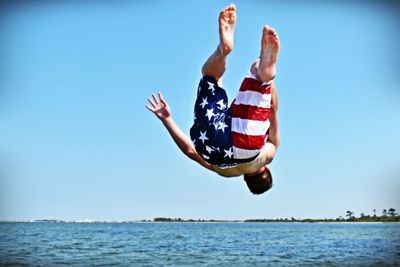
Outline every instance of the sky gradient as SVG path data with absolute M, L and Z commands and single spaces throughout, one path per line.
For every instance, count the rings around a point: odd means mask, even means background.
M 137 220 L 158 217 L 174 217 L 198 219 L 295 218 L 335 218 L 351 210 L 357 215 L 392 208 L 400 212 L 400 34 L 399 5 L 389 1 L 236 1 L 238 13 L 234 50 L 229 58 L 224 84 L 231 102 L 252 61 L 258 56 L 262 28 L 266 23 L 277 29 L 281 42 L 276 83 L 278 91 L 281 146 L 271 166 L 275 186 L 265 195 L 252 196 L 241 177 L 227 179 L 210 172 L 184 156 L 175 145 L 162 125 L 145 107 L 147 97 L 154 91 L 161 91 L 170 105 L 174 119 L 188 135 L 191 126 L 194 102 L 202 64 L 218 45 L 217 17 L 219 12 L 229 1 L 205 1 L 130 1 L 62 1 L 56 5 L 48 1 L 39 1 L 34 4 L 0 4 L 0 219 L 76 219 Z

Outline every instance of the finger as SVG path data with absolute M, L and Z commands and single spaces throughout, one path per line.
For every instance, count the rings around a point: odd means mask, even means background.
M 152 93 L 152 96 L 156 104 L 158 104 L 158 101 L 154 93 Z
M 154 108 L 157 106 L 153 101 L 152 99 L 148 98 L 148 100 L 152 105 Z
M 146 103 L 146 108 L 152 112 L 154 112 L 154 108 L 151 107 L 147 104 Z
M 158 94 L 158 95 L 161 102 L 163 104 L 166 106 L 167 106 L 167 104 L 162 95 L 160 91 Z

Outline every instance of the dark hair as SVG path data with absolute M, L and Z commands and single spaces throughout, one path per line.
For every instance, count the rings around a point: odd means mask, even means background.
M 257 194 L 258 195 L 263 193 L 267 191 L 272 187 L 273 183 L 273 181 L 271 173 L 267 166 L 266 168 L 265 166 L 265 170 L 259 173 L 253 174 L 252 175 L 246 174 L 244 175 L 244 179 L 249 189 L 253 194 Z

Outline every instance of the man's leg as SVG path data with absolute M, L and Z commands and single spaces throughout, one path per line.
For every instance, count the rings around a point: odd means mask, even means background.
M 275 86 L 272 80 L 276 74 L 276 70 L 275 66 L 279 50 L 279 40 L 275 30 L 265 25 L 263 32 L 261 43 L 261 50 L 260 57 L 253 64 L 251 68 L 251 73 L 253 77 L 246 77 L 242 83 L 238 94 L 231 106 L 232 123 L 231 130 L 234 158 L 248 159 L 258 155 L 264 145 L 270 123 L 269 117 L 271 110 L 276 108 L 276 95 Z M 271 104 L 271 97 L 275 100 Z
M 208 59 L 203 66 L 202 71 L 203 77 L 199 84 L 197 98 L 195 104 L 195 116 L 194 123 L 190 131 L 191 138 L 197 152 L 204 160 L 211 164 L 226 164 L 231 162 L 231 154 L 227 159 L 225 151 L 231 149 L 230 130 L 230 121 L 226 120 L 229 111 L 228 106 L 228 99 L 225 91 L 222 87 L 221 78 L 225 71 L 226 67 L 226 59 L 233 47 L 233 38 L 236 20 L 236 7 L 233 5 L 229 5 L 220 12 L 219 19 L 219 30 L 220 42 L 216 50 Z
M 253 64 L 251 68 L 251 72 L 259 81 L 264 82 L 269 82 L 275 77 L 276 73 L 276 63 L 279 51 L 280 45 L 279 38 L 276 31 L 272 28 L 268 26 L 264 26 L 263 31 L 261 42 L 261 51 L 260 56 Z
M 233 47 L 233 40 L 236 21 L 236 9 L 235 5 L 231 4 L 223 9 L 220 13 L 219 18 L 219 29 L 220 43 L 215 51 L 208 59 L 205 63 L 202 68 L 202 76 L 210 76 L 214 78 L 219 81 L 225 71 L 226 67 L 226 59 L 228 55 L 231 51 Z

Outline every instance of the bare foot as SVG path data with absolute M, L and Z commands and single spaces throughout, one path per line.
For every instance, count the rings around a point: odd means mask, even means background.
M 223 56 L 227 55 L 232 51 L 233 47 L 233 41 L 234 33 L 236 22 L 236 5 L 232 4 L 223 9 L 220 13 L 219 18 L 219 29 L 220 41 L 219 48 Z
M 261 43 L 261 51 L 259 64 L 257 72 L 259 79 L 263 82 L 267 82 L 271 80 L 275 77 L 276 73 L 276 63 L 279 51 L 280 45 L 279 38 L 276 31 L 272 28 L 266 25 L 263 29 L 263 33 Z

